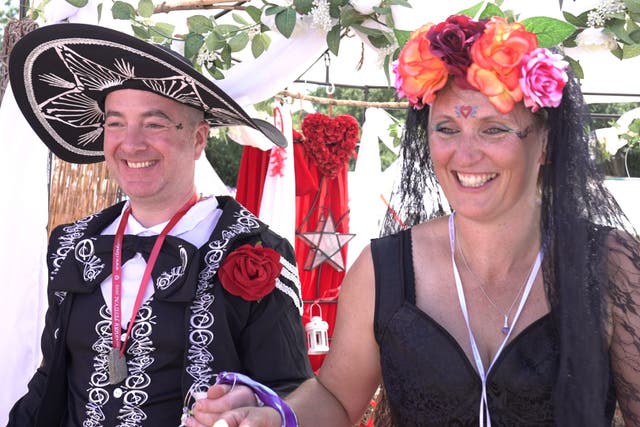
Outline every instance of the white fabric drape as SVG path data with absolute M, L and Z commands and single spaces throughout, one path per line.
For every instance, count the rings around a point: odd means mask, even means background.
M 8 412 L 13 404 L 27 389 L 26 385 L 40 362 L 40 337 L 44 322 L 44 313 L 46 309 L 46 269 L 45 258 L 48 215 L 48 201 L 47 174 L 48 152 L 21 114 L 9 86 L 5 92 L 0 111 L 0 127 L 2 134 L 2 154 L 0 158 L 0 212 L 0 270 L 2 274 L 3 296 L 0 300 L 0 341 L 4 343 L 4 349 L 0 356 L 0 376 L 2 383 L 0 390 L 0 425 L 6 425 Z
M 282 150 L 281 175 L 275 173 L 274 151 L 279 148 L 271 149 L 270 163 L 266 175 L 259 212 L 260 219 L 268 224 L 270 228 L 285 238 L 293 245 L 295 237 L 296 206 L 295 201 L 295 177 L 291 111 L 289 105 L 285 103 L 276 105 L 274 110 L 276 127 L 282 131 L 286 138 L 288 143 L 287 147 Z
M 347 260 L 347 269 L 353 263 L 364 247 L 368 244 L 370 239 L 379 236 L 381 222 L 386 212 L 386 207 L 383 197 L 388 201 L 393 177 L 382 173 L 379 149 L 379 139 L 394 151 L 393 142 L 389 134 L 389 126 L 395 121 L 385 110 L 378 108 L 368 108 L 365 113 L 365 120 L 362 127 L 357 160 L 354 171 L 348 174 L 350 220 L 350 233 L 355 233 L 355 237 L 349 242 L 349 248 Z

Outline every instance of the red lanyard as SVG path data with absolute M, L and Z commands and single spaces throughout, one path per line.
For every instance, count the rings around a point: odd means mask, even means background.
M 197 195 L 194 194 L 190 200 L 173 216 L 158 236 L 152 248 L 138 291 L 129 325 L 129 332 L 126 336 L 124 344 L 121 345 L 121 299 L 122 277 L 122 245 L 124 237 L 124 233 L 131 210 L 130 206 L 124 211 L 114 238 L 112 272 L 112 347 L 120 350 L 120 354 L 123 355 L 126 347 L 126 343 L 131 333 L 136 316 L 142 302 L 150 277 L 166 235 L 197 201 Z

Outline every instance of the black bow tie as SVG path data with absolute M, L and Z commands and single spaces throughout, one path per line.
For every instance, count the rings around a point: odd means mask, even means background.
M 67 256 L 51 285 L 52 290 L 86 293 L 90 293 L 111 274 L 112 268 L 114 235 L 101 235 L 79 241 Z M 179 301 L 190 301 L 195 294 L 198 273 L 197 248 L 189 242 L 175 236 L 167 235 L 159 253 L 151 274 L 155 289 L 155 298 Z M 124 235 L 122 250 L 122 265 L 134 257 L 136 253 L 140 253 L 148 263 L 153 246 L 158 236 L 146 236 Z

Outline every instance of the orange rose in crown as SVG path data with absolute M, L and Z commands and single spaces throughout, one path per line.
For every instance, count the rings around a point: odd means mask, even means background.
M 431 24 L 427 24 L 414 32 L 401 52 L 394 69 L 397 77 L 396 84 L 400 98 L 407 97 L 413 105 L 419 106 L 432 103 L 435 99 L 435 93 L 446 84 L 448 76 L 445 62 L 432 53 L 430 40 L 426 36 Z
M 277 278 L 280 274 L 282 267 L 280 260 L 281 255 L 273 249 L 264 247 L 259 244 L 253 246 L 249 244 L 244 244 L 229 254 L 224 260 L 218 271 L 219 278 L 224 288 L 233 295 L 238 296 L 248 301 L 257 301 L 270 293 L 275 287 Z
M 537 48 L 537 39 L 536 35 L 527 31 L 521 23 L 509 23 L 501 17 L 493 17 L 487 24 L 484 33 L 472 47 L 470 53 L 474 62 L 470 65 L 468 75 L 469 83 L 484 94 L 488 96 L 498 111 L 505 113 L 511 110 L 516 102 L 522 101 L 523 93 L 520 83 L 522 60 L 527 54 Z

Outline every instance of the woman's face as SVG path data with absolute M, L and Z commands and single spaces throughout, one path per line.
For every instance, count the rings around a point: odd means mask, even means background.
M 465 90 L 449 85 L 441 90 L 431 108 L 428 125 L 430 152 L 438 180 L 451 206 L 458 214 L 484 220 L 495 218 L 510 213 L 518 215 L 524 209 L 530 209 L 536 205 L 537 183 L 540 165 L 544 162 L 544 154 L 547 132 L 542 126 L 540 118 L 535 116 L 519 102 L 509 114 L 502 114 L 496 111 L 485 95 L 473 90 Z

